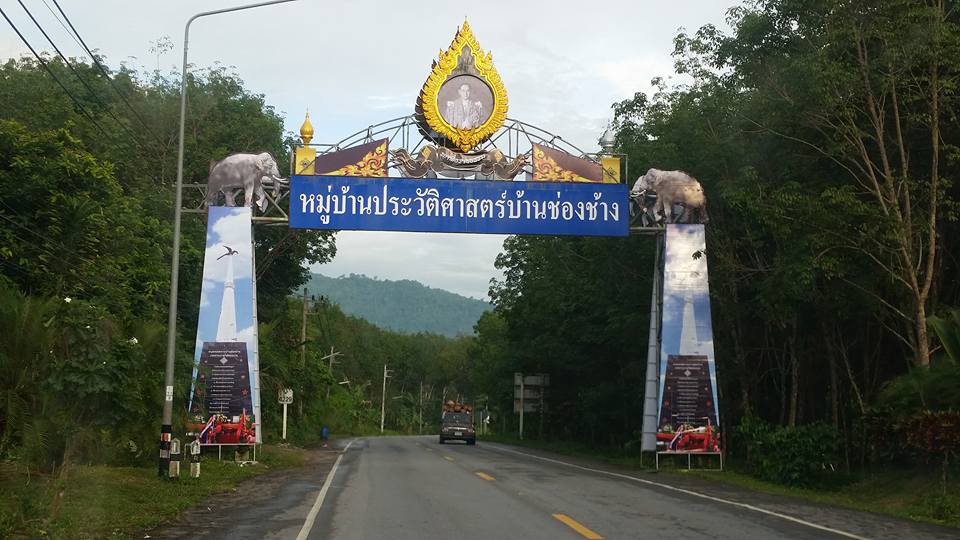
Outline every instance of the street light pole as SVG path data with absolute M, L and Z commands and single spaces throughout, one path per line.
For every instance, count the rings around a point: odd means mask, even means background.
M 190 24 L 197 18 L 218 14 L 295 1 L 297 0 L 273 0 L 258 3 L 198 13 L 191 17 L 185 25 L 184 34 L 183 60 L 181 80 L 181 97 L 177 170 L 171 269 L 171 283 L 168 318 L 168 333 L 165 375 L 165 398 L 163 407 L 160 446 L 159 477 L 167 477 L 169 465 L 170 442 L 172 435 L 172 420 L 177 311 L 182 197 L 185 118 L 188 58 L 188 44 Z

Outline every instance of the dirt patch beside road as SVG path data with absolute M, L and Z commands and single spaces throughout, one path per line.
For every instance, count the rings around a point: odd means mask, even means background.
M 178 539 L 183 538 L 246 538 L 295 537 L 315 496 L 340 453 L 337 448 L 311 448 L 306 465 L 270 472 L 242 481 L 231 491 L 214 495 L 181 514 L 179 518 L 157 528 L 141 532 L 136 538 Z

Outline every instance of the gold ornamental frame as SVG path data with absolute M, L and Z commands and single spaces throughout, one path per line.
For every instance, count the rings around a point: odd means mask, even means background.
M 424 118 L 429 126 L 438 134 L 444 137 L 461 150 L 467 152 L 492 135 L 504 124 L 507 116 L 508 104 L 507 93 L 499 74 L 494 67 L 491 53 L 483 51 L 471 30 L 468 22 L 464 21 L 447 50 L 440 52 L 438 60 L 434 61 L 431 72 L 420 92 L 420 101 Z M 472 66 L 476 73 L 468 73 L 481 79 L 492 90 L 493 102 L 490 116 L 476 128 L 463 129 L 453 126 L 444 119 L 438 102 L 441 89 L 458 68 L 464 49 L 468 49 L 473 59 Z

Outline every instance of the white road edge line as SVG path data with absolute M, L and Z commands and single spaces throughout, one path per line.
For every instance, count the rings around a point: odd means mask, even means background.
M 338 457 L 327 476 L 323 485 L 311 509 L 307 515 L 305 522 L 296 538 L 299 540 L 306 540 L 314 524 L 317 515 L 322 505 L 333 479 L 340 462 L 344 455 L 355 440 L 351 440 L 344 448 L 342 452 Z
M 747 504 L 715 497 L 697 492 L 623 474 L 590 468 L 536 455 L 487 444 L 485 447 L 495 450 L 513 453 L 553 463 L 588 471 L 625 479 L 662 488 L 713 501 L 738 507 L 779 518 L 809 527 L 857 540 L 870 540 L 869 538 L 803 520 L 795 517 Z

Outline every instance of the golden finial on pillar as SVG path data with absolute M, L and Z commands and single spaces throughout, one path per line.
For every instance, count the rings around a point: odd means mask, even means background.
M 315 162 L 317 150 L 308 146 L 314 135 L 314 129 L 309 118 L 309 110 L 307 110 L 304 121 L 300 128 L 300 135 L 302 142 L 302 146 L 295 148 L 295 159 L 294 174 L 299 175 L 310 175 L 315 174 Z
M 309 112 L 307 109 L 304 121 L 300 128 L 300 134 L 302 141 L 304 145 L 308 145 L 312 139 L 314 134 L 314 130 L 312 125 L 310 121 Z

